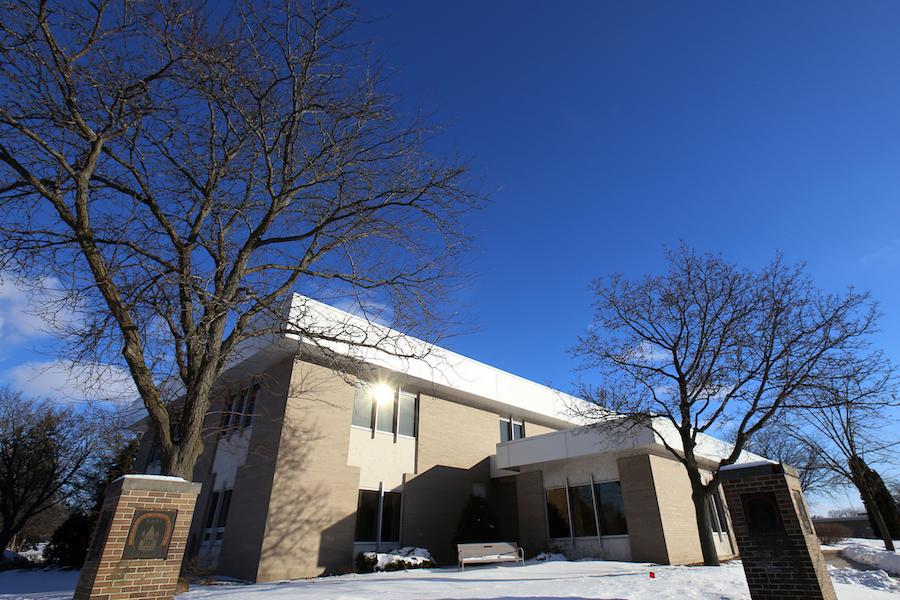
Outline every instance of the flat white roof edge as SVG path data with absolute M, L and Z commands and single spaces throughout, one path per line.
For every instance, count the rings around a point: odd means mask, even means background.
M 319 330 L 326 333 L 330 330 L 348 336 L 352 342 L 334 341 L 315 341 L 316 345 L 323 346 L 334 352 L 374 366 L 400 373 L 529 412 L 572 424 L 582 424 L 581 420 L 574 416 L 568 407 L 586 402 L 574 396 L 392 329 L 305 296 L 294 293 L 288 319 L 305 319 L 299 327 Z M 298 335 L 288 334 L 289 338 L 302 342 Z M 358 344 L 376 344 L 380 347 L 366 347 Z

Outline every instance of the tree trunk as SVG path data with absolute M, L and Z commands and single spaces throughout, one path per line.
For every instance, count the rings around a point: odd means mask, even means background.
M 176 444 L 175 451 L 172 456 L 162 456 L 161 465 L 163 474 L 182 478 L 188 481 L 192 481 L 194 468 L 203 450 L 203 446 L 202 442 L 188 444 Z
M 878 505 L 875 501 L 871 494 L 865 492 L 860 490 L 861 494 L 866 501 L 867 507 L 871 514 L 876 525 L 877 530 L 875 533 L 880 536 L 883 541 L 886 550 L 895 552 L 895 548 L 890 530 Z
M 690 474 L 692 492 L 692 501 L 694 506 L 700 544 L 705 566 L 719 566 L 720 564 L 710 521 L 708 495 L 706 487 L 702 483 L 699 472 Z
M 8 548 L 15 534 L 11 528 L 2 528 L 0 531 L 0 548 L 4 549 L 4 550 Z

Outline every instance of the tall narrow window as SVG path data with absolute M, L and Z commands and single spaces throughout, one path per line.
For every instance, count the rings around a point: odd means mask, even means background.
M 401 492 L 383 492 L 371 490 L 359 490 L 359 496 L 356 523 L 355 542 L 374 542 L 379 543 L 386 542 L 399 543 L 400 533 L 402 496 Z M 379 514 L 380 516 L 380 539 L 379 536 Z
M 378 542 L 400 542 L 401 496 L 401 492 L 383 492 L 381 538 Z
M 362 387 L 358 387 L 355 393 L 353 405 L 352 424 L 357 426 L 371 428 L 372 426 L 372 413 L 373 397 L 371 391 Z
M 719 518 L 722 532 L 727 534 L 728 530 L 728 522 L 724 504 L 722 497 L 717 489 L 714 495 L 717 511 Z
M 233 490 L 229 489 L 222 492 L 221 500 L 216 521 L 216 527 L 225 527 L 229 510 Z
M 376 429 L 382 432 L 393 433 L 394 429 L 394 414 L 395 405 L 394 398 L 379 399 L 376 403 Z
M 569 494 L 571 509 L 571 514 L 573 530 L 576 537 L 597 536 L 597 525 L 594 511 L 593 496 L 590 484 L 586 485 L 573 486 L 569 488 Z
M 243 428 L 247 428 L 252 424 L 255 408 L 257 395 L 260 387 L 260 383 L 255 383 L 248 391 L 247 399 L 244 406 L 242 426 Z
M 502 442 L 509 442 L 512 438 L 512 434 L 509 419 L 500 418 L 499 422 L 500 440 Z
M 719 496 L 718 488 L 712 492 L 708 498 L 708 508 L 710 525 L 713 532 L 722 533 L 727 533 L 728 529 L 727 521 L 720 496 Z
M 568 505 L 565 488 L 556 488 L 547 490 L 547 512 L 549 535 L 550 538 L 567 538 L 571 536 Z
M 235 394 L 229 395 L 229 396 L 224 405 L 222 414 L 220 422 L 220 428 L 223 432 L 226 429 L 230 421 L 232 413 L 234 408 Z
M 512 421 L 512 439 L 521 439 L 525 437 L 524 428 L 524 424 L 520 422 Z
M 219 502 L 220 493 L 216 491 L 212 493 L 209 504 L 205 526 L 206 529 L 212 528 L 215 522 L 215 517 Z
M 600 528 L 602 535 L 623 535 L 628 533 L 620 482 L 616 481 L 595 484 L 595 494 L 598 505 L 598 512 L 600 516 Z
M 356 524 L 355 540 L 365 542 L 373 542 L 377 541 L 377 526 L 379 499 L 380 494 L 378 491 L 364 490 L 360 490 L 359 494 Z
M 407 393 L 401 393 L 399 399 L 398 429 L 397 434 L 405 436 L 413 437 L 417 434 L 415 430 L 416 424 L 416 407 L 417 399 L 415 395 Z

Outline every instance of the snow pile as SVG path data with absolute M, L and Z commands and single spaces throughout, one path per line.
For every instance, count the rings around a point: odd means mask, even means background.
M 841 555 L 848 559 L 880 569 L 894 575 L 900 575 L 900 554 L 882 549 L 880 550 L 871 546 L 858 544 L 845 546 L 841 551 Z
M 20 551 L 19 555 L 34 563 L 38 564 L 44 562 L 44 551 L 47 545 L 46 541 L 37 544 L 31 549 Z
M 3 550 L 2 555 L 0 555 L 0 570 L 15 569 L 26 569 L 34 566 L 32 562 L 26 557 L 18 553 L 8 550 Z
M 392 571 L 431 567 L 435 565 L 434 559 L 427 549 L 415 547 L 404 547 L 383 553 L 375 552 L 365 552 L 360 554 L 357 561 L 358 572 L 385 571 Z
M 538 562 L 562 561 L 566 561 L 567 559 L 564 555 L 559 553 L 545 552 L 541 552 L 532 559 L 533 561 Z
M 892 592 L 900 592 L 900 583 L 883 570 L 879 569 L 875 570 L 863 571 L 851 568 L 836 568 L 829 566 L 829 574 L 834 582 L 838 583 L 860 585 L 871 589 Z

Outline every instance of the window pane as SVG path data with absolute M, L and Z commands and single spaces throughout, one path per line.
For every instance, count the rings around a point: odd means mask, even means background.
M 601 535 L 622 535 L 628 532 L 620 486 L 619 482 L 597 483 L 595 489 L 600 517 Z
M 377 405 L 376 430 L 393 434 L 394 428 L 394 412 L 395 406 L 393 397 L 390 399 L 385 399 L 376 403 Z
M 221 504 L 216 521 L 216 527 L 224 527 L 226 523 L 232 494 L 232 490 L 225 490 L 222 494 Z
M 727 518 L 724 507 L 724 503 L 722 498 L 717 488 L 714 497 L 720 522 L 721 530 L 724 534 L 728 532 L 728 523 Z
M 511 437 L 510 424 L 510 420 L 500 419 L 499 423 L 500 435 L 500 441 L 505 442 L 510 441 Z
M 591 488 L 590 484 L 570 487 L 569 494 L 571 505 L 571 511 L 574 534 L 577 537 L 592 536 L 597 536 L 596 522 L 593 507 L 593 501 Z
M 355 541 L 376 541 L 379 492 L 367 490 L 359 490 L 359 497 L 356 524 Z
M 416 395 L 408 394 L 400 394 L 399 404 L 398 434 L 413 437 L 415 436 L 416 404 Z
M 513 423 L 512 426 L 513 439 L 520 439 L 524 438 L 524 425 L 521 423 Z
M 216 510 L 218 506 L 219 496 L 219 492 L 213 492 L 211 496 L 205 526 L 207 529 L 213 527 L 213 523 L 215 522 L 215 518 Z
M 569 518 L 565 487 L 547 490 L 547 512 L 549 532 L 550 538 L 566 538 L 570 537 Z
M 363 427 L 371 428 L 372 424 L 372 402 L 373 400 L 371 390 L 363 388 L 357 388 L 354 396 L 352 424 Z
M 707 498 L 709 518 L 710 526 L 712 531 L 717 533 L 722 531 L 719 524 L 719 518 L 718 514 L 716 510 L 715 502 L 714 498 L 711 496 Z
M 382 521 L 381 541 L 394 542 L 399 542 L 400 536 L 401 502 L 401 492 L 385 492 L 383 496 Z
M 251 425 L 254 414 L 256 399 L 260 385 L 255 383 L 249 391 L 249 397 L 245 405 L 242 426 L 245 428 Z
M 230 395 L 224 405 L 220 423 L 220 428 L 225 429 L 230 421 L 231 413 L 233 409 L 235 400 L 235 395 Z

